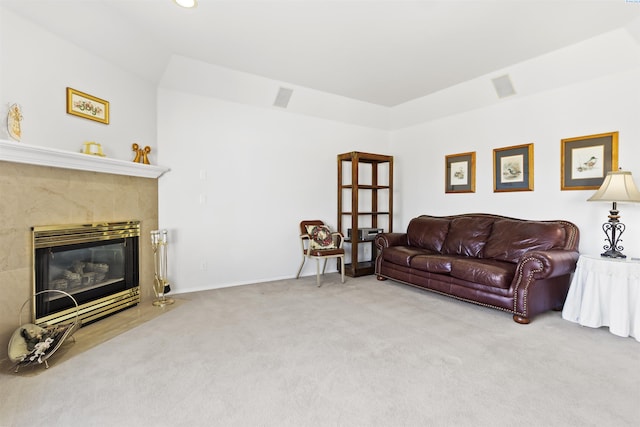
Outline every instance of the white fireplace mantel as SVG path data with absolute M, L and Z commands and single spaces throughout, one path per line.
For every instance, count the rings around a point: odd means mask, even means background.
M 0 140 L 0 161 L 4 161 L 27 164 L 88 171 L 148 178 L 158 178 L 168 171 L 167 167 L 137 163 L 98 156 L 61 150 L 5 140 Z

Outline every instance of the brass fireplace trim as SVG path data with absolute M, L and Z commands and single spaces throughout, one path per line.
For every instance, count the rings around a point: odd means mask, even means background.
M 87 324 L 93 321 L 135 305 L 140 304 L 140 298 L 139 285 L 130 289 L 113 294 L 107 296 L 81 305 L 51 314 L 51 315 L 33 319 L 34 323 L 41 325 L 43 324 L 50 325 L 65 322 L 78 316 L 83 324 Z M 32 313 L 35 313 L 35 306 L 32 306 Z
M 32 227 L 34 256 L 36 249 L 102 241 L 135 237 L 140 237 L 140 220 L 135 220 L 105 223 L 38 226 Z M 78 314 L 83 325 L 129 307 L 137 305 L 141 301 L 139 284 L 131 288 L 88 302 L 72 308 L 41 317 L 36 317 L 36 299 L 32 298 L 31 310 L 33 322 L 39 325 L 52 325 L 69 320 Z M 34 273 L 33 280 L 33 291 L 36 292 L 36 278 Z M 35 271 L 35 255 L 33 259 L 33 271 Z
M 140 221 L 134 220 L 119 222 L 69 225 L 39 226 L 33 228 L 34 249 L 41 248 L 74 244 L 92 242 L 98 240 L 108 240 L 140 236 Z

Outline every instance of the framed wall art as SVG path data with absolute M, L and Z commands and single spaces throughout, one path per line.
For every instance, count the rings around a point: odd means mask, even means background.
M 597 190 L 601 185 L 608 172 L 618 169 L 618 132 L 605 133 L 565 139 L 561 139 L 561 190 Z
M 445 156 L 445 193 L 475 193 L 476 153 L 474 152 L 463 153 L 450 155 Z
M 493 150 L 494 192 L 527 191 L 533 191 L 534 187 L 534 162 L 533 143 L 529 144 L 501 148 Z
M 67 113 L 80 117 L 92 120 L 106 124 L 109 124 L 109 102 L 104 100 L 68 87 L 67 88 Z

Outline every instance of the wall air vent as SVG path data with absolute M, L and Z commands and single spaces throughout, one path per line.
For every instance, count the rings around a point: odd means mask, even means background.
M 273 105 L 277 107 L 283 108 L 287 108 L 289 102 L 293 92 L 293 89 L 280 87 L 277 95 Z
M 499 98 L 504 98 L 516 94 L 515 90 L 510 79 L 509 75 L 502 75 L 504 76 L 497 77 L 492 79 L 492 82 Z

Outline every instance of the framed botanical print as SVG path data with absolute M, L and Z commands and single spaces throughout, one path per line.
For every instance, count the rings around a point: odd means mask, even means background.
M 601 185 L 608 172 L 618 168 L 618 132 L 605 133 L 564 139 L 561 140 L 561 190 L 597 190 Z
M 463 153 L 450 155 L 445 156 L 445 193 L 471 193 L 475 192 L 475 179 L 476 157 L 476 152 Z
M 533 191 L 534 187 L 534 162 L 533 143 L 496 149 L 493 150 L 493 154 L 494 192 L 527 191 Z

